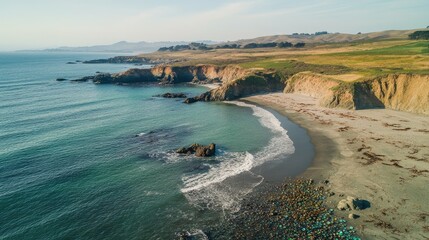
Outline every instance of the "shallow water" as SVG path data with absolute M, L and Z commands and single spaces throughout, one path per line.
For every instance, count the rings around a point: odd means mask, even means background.
M 284 125 L 274 113 L 246 103 L 199 103 L 187 105 L 178 100 L 152 97 L 157 94 L 168 92 L 184 92 L 190 95 L 196 95 L 208 90 L 202 87 L 184 85 L 174 86 L 143 85 L 139 86 L 96 85 L 89 83 L 56 82 L 56 78 L 74 79 L 99 72 L 118 72 L 134 66 L 105 64 L 65 64 L 70 61 L 111 57 L 109 55 L 68 53 L 0 53 L 0 169 L 0 239 L 56 239 L 71 238 L 96 239 L 171 239 L 175 232 L 185 229 L 202 229 L 218 222 L 226 212 L 236 210 L 239 206 L 240 199 L 267 177 L 261 169 L 258 174 L 248 171 L 256 167 L 269 166 L 269 162 L 285 164 L 294 154 L 295 148 Z M 218 146 L 217 157 L 205 159 L 176 155 L 173 150 L 195 142 L 206 144 L 213 142 Z

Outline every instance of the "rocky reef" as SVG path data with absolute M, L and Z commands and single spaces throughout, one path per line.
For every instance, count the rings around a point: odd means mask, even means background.
M 207 157 L 215 155 L 216 144 L 212 143 L 207 146 L 205 146 L 198 144 L 194 143 L 196 144 L 193 144 L 188 147 L 183 147 L 176 150 L 176 153 L 183 154 L 189 154 L 187 155 L 194 154 L 198 157 Z
M 84 64 L 102 64 L 106 63 L 115 64 L 146 64 L 150 65 L 155 64 L 163 64 L 175 62 L 172 60 L 151 60 L 143 57 L 135 56 L 118 56 L 114 57 L 105 59 L 97 59 L 93 60 L 83 61 Z
M 165 93 L 163 94 L 155 95 L 154 97 L 170 98 L 185 98 L 188 96 L 184 93 Z

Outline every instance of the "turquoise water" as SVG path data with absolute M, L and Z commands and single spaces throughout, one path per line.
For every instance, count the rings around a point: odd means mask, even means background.
M 294 147 L 278 120 L 269 112 L 257 107 L 240 103 L 199 103 L 187 105 L 178 100 L 157 98 L 152 95 L 168 92 L 183 92 L 194 95 L 204 92 L 207 88 L 192 86 L 159 86 L 155 85 L 137 86 L 97 85 L 90 83 L 56 82 L 56 78 L 78 78 L 99 72 L 118 72 L 134 66 L 103 64 L 105 65 L 65 64 L 70 61 L 106 58 L 111 55 L 67 53 L 0 53 L 0 239 L 172 239 L 176 230 L 197 230 L 218 222 L 226 212 L 236 210 L 241 198 L 261 182 L 264 178 L 247 170 L 276 158 L 285 157 L 293 153 Z M 216 158 L 203 159 L 176 155 L 172 150 L 195 142 L 206 144 L 213 142 L 219 146 Z

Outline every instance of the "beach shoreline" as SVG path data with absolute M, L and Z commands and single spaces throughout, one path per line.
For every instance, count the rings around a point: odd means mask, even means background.
M 371 202 L 371 208 L 359 211 L 336 211 L 339 216 L 347 218 L 350 213 L 359 214 L 360 219 L 350 220 L 350 224 L 355 225 L 358 233 L 366 239 L 382 239 L 403 238 L 424 239 L 428 231 L 429 212 L 424 207 L 429 198 L 423 190 L 429 181 L 429 159 L 429 132 L 426 128 L 429 124 L 429 120 L 427 116 L 382 109 L 353 111 L 347 110 L 322 108 L 318 106 L 318 99 L 298 94 L 291 94 L 275 93 L 244 98 L 243 100 L 273 109 L 288 118 L 293 122 L 306 129 L 315 148 L 316 153 L 313 163 L 300 177 L 311 178 L 317 181 L 329 180 L 329 190 L 336 194 L 328 198 L 327 203 L 329 207 L 336 208 L 339 201 L 349 196 L 357 197 Z

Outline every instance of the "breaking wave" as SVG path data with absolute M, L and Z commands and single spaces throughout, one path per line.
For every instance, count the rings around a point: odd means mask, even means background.
M 287 134 L 287 130 L 282 127 L 280 121 L 270 112 L 258 106 L 236 101 L 226 102 L 226 103 L 253 109 L 253 115 L 257 117 L 261 125 L 271 130 L 273 135 L 268 144 L 260 151 L 253 154 L 246 152 L 225 153 L 215 159 L 220 161 L 220 163 L 210 168 L 207 172 L 184 175 L 182 178 L 184 185 L 181 191 L 192 204 L 200 207 L 235 211 L 239 209 L 239 203 L 242 198 L 250 192 L 263 181 L 263 177 L 252 173 L 251 169 L 262 164 L 294 153 L 295 149 L 292 141 Z

